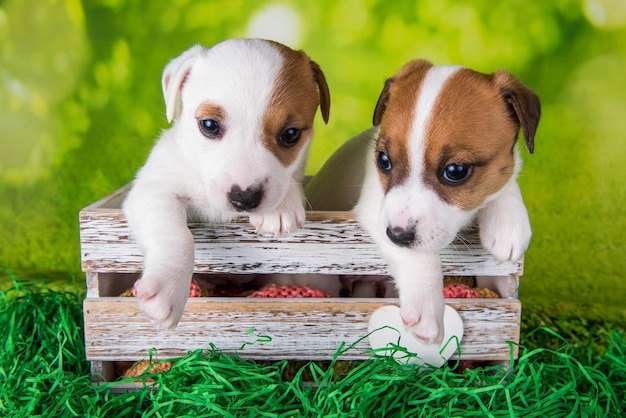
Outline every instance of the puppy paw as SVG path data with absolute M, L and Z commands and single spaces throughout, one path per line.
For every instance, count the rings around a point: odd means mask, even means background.
M 275 209 L 268 213 L 251 214 L 249 218 L 250 223 L 255 227 L 257 233 L 276 237 L 289 234 L 294 231 L 304 226 L 305 218 L 305 211 L 302 200 L 301 193 L 296 189 L 288 194 L 281 204 Z
M 430 298 L 426 296 L 418 299 L 414 299 L 401 302 L 401 317 L 404 325 L 410 329 L 418 339 L 430 344 L 441 344 L 444 336 L 443 315 L 445 306 L 443 302 L 442 298 Z
M 516 261 L 520 259 L 528 248 L 532 234 L 530 223 L 525 210 L 517 216 L 514 214 L 500 214 L 493 216 L 480 218 L 480 237 L 482 246 L 488 251 L 495 256 L 499 262 L 510 261 Z
M 183 312 L 188 297 L 191 278 L 184 280 L 178 277 L 165 275 L 144 275 L 141 279 L 136 282 L 133 289 L 133 294 L 137 299 L 139 309 L 145 313 L 158 328 L 169 329 L 176 326 Z

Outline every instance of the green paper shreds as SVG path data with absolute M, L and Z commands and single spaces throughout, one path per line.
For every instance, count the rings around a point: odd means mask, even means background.
M 336 359 L 328 364 L 309 362 L 290 370 L 294 362 L 256 362 L 224 354 L 216 347 L 193 351 L 184 357 L 174 360 L 169 371 L 135 377 L 136 390 L 120 391 L 120 385 L 128 385 L 130 379 L 93 386 L 85 356 L 82 326 L 82 296 L 75 293 L 54 291 L 35 281 L 30 282 L 14 280 L 13 288 L 0 293 L 0 341 L 2 352 L 0 359 L 0 417 L 42 416 L 47 417 L 391 417 L 619 417 L 625 415 L 626 379 L 626 344 L 623 329 L 612 330 L 605 323 L 606 334 L 600 338 L 608 343 L 603 350 L 582 350 L 579 343 L 595 337 L 589 335 L 571 343 L 553 329 L 539 326 L 526 334 L 524 340 L 536 345 L 519 347 L 519 359 L 512 369 L 493 366 L 460 371 L 456 365 L 418 372 L 414 366 L 402 365 L 390 358 L 374 357 L 364 362 L 343 362 Z M 338 346 L 337 359 L 344 348 Z
M 14 289 L 0 293 L 0 342 L 2 353 L 0 360 L 0 416 L 12 416 L 48 415 L 67 411 L 63 404 L 70 403 L 76 389 L 90 384 L 88 364 L 85 360 L 84 340 L 82 329 L 82 300 L 77 294 L 52 291 L 40 282 L 17 282 L 14 278 Z

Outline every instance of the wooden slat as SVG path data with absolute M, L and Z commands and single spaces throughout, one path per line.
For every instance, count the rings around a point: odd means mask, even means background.
M 302 274 L 321 271 L 326 274 L 355 274 L 378 275 L 388 274 L 388 270 L 376 247 L 351 214 L 336 212 L 309 212 L 305 227 L 286 237 L 276 238 L 259 236 L 244 219 L 225 225 L 189 224 L 195 243 L 195 271 L 202 273 L 220 273 L 237 274 L 254 272 L 260 274 L 283 273 Z M 141 271 L 143 257 L 131 234 L 121 209 L 83 210 L 80 214 L 80 228 L 82 267 L 84 272 L 96 272 L 137 273 Z M 500 263 L 490 254 L 482 249 L 476 229 L 466 232 L 441 252 L 444 273 L 450 275 L 471 276 L 475 275 L 494 276 L 521 275 L 523 268 L 522 261 Z
M 138 309 L 133 298 L 87 298 L 84 303 L 85 332 L 87 359 L 100 361 L 135 360 L 145 359 L 150 349 L 156 348 L 160 358 L 183 356 L 190 350 L 208 348 L 211 343 L 226 353 L 238 352 L 243 357 L 271 360 L 278 359 L 331 359 L 342 343 L 351 344 L 356 343 L 355 347 L 342 355 L 343 359 L 367 359 L 369 347 L 366 337 L 369 315 L 380 306 L 398 302 L 392 299 L 292 299 L 288 301 L 272 299 L 220 298 L 195 298 L 188 301 L 182 318 L 175 330 L 156 330 Z M 464 323 L 465 333 L 461 346 L 462 359 L 508 360 L 510 355 L 509 341 L 518 342 L 521 305 L 517 300 L 488 299 L 456 300 L 445 300 L 458 311 Z M 246 345 L 256 341 L 257 336 L 270 336 L 272 341 Z

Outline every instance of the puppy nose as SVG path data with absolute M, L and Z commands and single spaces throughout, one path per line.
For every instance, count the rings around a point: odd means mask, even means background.
M 264 194 L 263 185 L 255 185 L 248 187 L 244 192 L 239 185 L 233 185 L 228 195 L 229 201 L 236 210 L 241 212 L 253 210 L 259 206 L 263 198 Z
M 395 227 L 387 226 L 386 233 L 392 242 L 399 246 L 404 247 L 410 247 L 415 240 L 415 235 L 416 231 L 414 225 L 406 229 L 399 227 Z

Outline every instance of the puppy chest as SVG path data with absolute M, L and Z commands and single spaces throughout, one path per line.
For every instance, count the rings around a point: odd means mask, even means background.
M 195 253 L 194 277 L 197 287 L 193 288 L 178 326 L 171 330 L 157 330 L 138 309 L 135 299 L 124 294 L 142 274 L 143 255 L 133 239 L 120 206 L 129 187 L 125 187 L 80 211 L 80 230 L 82 269 L 86 274 L 87 294 L 84 304 L 86 352 L 94 377 L 102 375 L 108 381 L 116 378 L 115 365 L 122 361 L 133 362 L 147 359 L 154 348 L 160 359 L 180 357 L 195 349 L 207 349 L 213 344 L 222 351 L 260 360 L 328 360 L 333 358 L 341 347 L 352 347 L 341 352 L 340 359 L 359 361 L 369 358 L 368 324 L 373 313 L 383 306 L 400 304 L 396 298 L 385 296 L 387 267 L 375 245 L 349 212 L 308 212 L 304 228 L 282 238 L 258 236 L 246 219 L 215 225 L 191 222 L 188 226 L 194 237 Z M 477 230 L 469 230 L 440 253 L 447 286 L 446 303 L 458 312 L 464 327 L 460 348 L 451 358 L 505 363 L 517 355 L 517 348 L 508 342 L 519 342 L 521 306 L 518 296 L 519 278 L 523 272 L 523 262 L 499 263 L 481 247 Z M 286 293 L 265 286 L 275 278 L 289 281 Z M 335 295 L 329 298 L 320 293 L 303 291 L 311 287 Z M 264 297 L 249 297 L 254 292 L 265 292 Z M 481 289 L 481 293 L 468 293 L 467 289 Z

